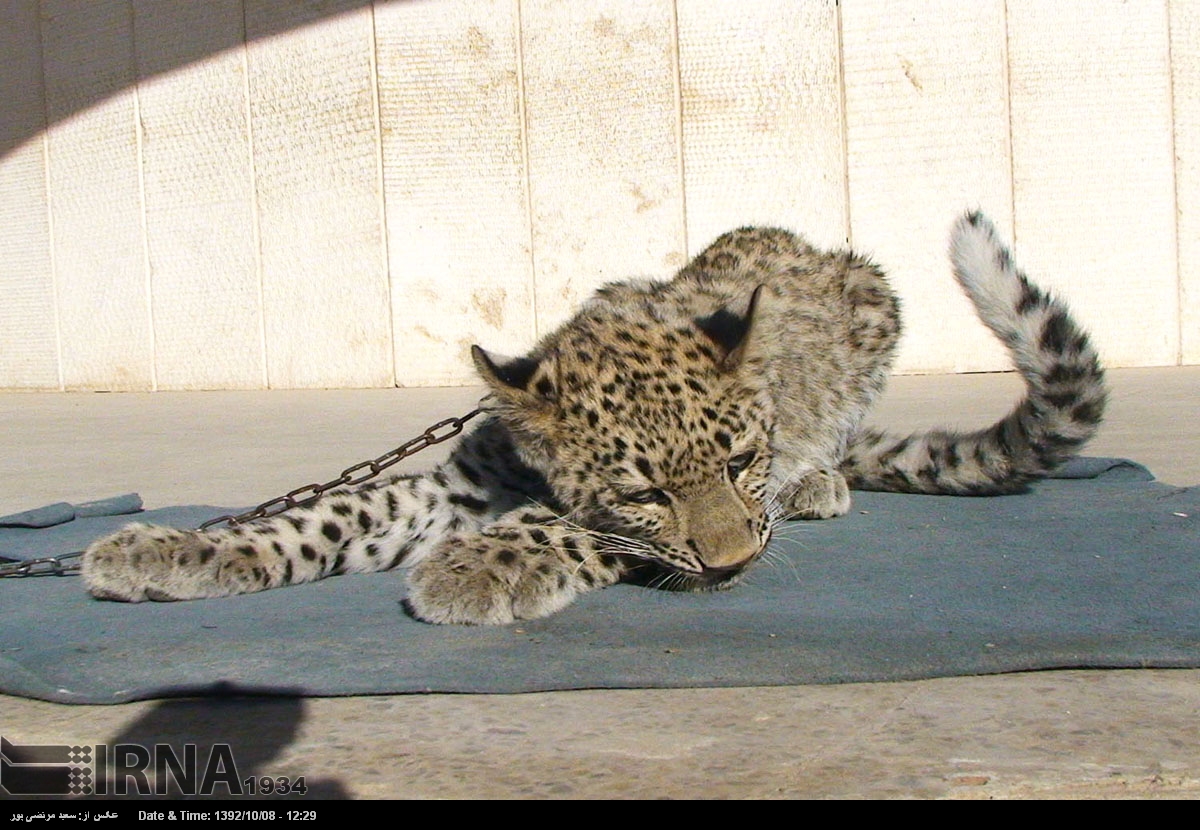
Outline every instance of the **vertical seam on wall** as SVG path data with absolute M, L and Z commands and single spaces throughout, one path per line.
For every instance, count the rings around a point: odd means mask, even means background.
M 375 127 L 378 194 L 378 206 L 380 213 L 381 250 L 383 271 L 386 293 L 386 310 L 387 338 L 389 346 L 390 386 L 398 386 L 394 313 L 393 280 L 390 268 L 389 230 L 387 216 L 381 104 L 378 65 L 378 46 L 376 26 L 376 2 L 371 2 L 370 7 L 370 41 L 369 56 Z
M 55 342 L 55 359 L 59 391 L 65 391 L 65 375 L 63 362 L 62 326 L 59 293 L 58 266 L 56 252 L 54 216 L 51 193 L 49 134 L 48 128 L 44 127 L 41 138 L 44 174 L 44 186 L 46 197 L 46 212 L 48 253 Z M 43 113 L 47 104 L 43 99 Z
M 49 135 L 50 131 L 49 100 L 45 72 L 46 59 L 44 29 L 45 18 L 39 14 L 38 36 L 39 64 L 41 75 L 42 129 L 41 137 L 44 183 L 46 202 L 47 236 L 55 343 L 56 365 L 59 391 L 65 391 L 65 369 L 63 363 L 62 326 L 59 290 L 58 267 L 56 252 L 54 216 L 52 199 L 50 149 Z
M 263 257 L 255 146 L 255 138 L 251 100 L 248 31 L 245 2 L 242 2 L 242 46 L 241 50 L 245 121 L 246 127 L 251 218 L 254 259 L 254 269 L 257 291 L 261 386 L 265 389 L 271 388 L 266 329 L 266 316 Z
M 526 95 L 523 34 L 523 24 L 521 0 L 513 0 L 516 48 L 518 113 L 520 130 L 525 209 L 526 214 L 531 316 L 533 338 L 537 339 L 541 335 L 538 311 L 539 300 L 536 261 L 533 206 L 528 129 L 528 117 Z
M 1167 88 L 1170 122 L 1170 154 L 1172 177 L 1172 224 L 1174 240 L 1177 345 L 1174 365 L 1183 365 L 1184 351 L 1184 332 L 1183 321 L 1185 301 L 1182 274 L 1182 257 L 1180 241 L 1179 178 L 1179 163 L 1176 144 L 1177 137 L 1176 100 L 1175 84 L 1176 78 L 1171 21 L 1171 3 L 1163 3 L 1164 13 L 1166 17 L 1168 83 Z
M 1009 212 L 1013 252 L 1019 257 L 1020 253 L 1018 248 L 1016 198 L 1014 134 L 1011 60 L 1009 15 L 1007 0 L 1002 0 L 1001 5 L 1003 30 L 1004 29 L 1002 64 L 1006 114 L 1006 133 L 1005 140 L 1008 159 L 1009 189 Z
M 674 67 L 673 78 L 676 113 L 676 141 L 677 167 L 679 182 L 680 214 L 682 237 L 682 248 L 683 260 L 681 266 L 687 263 L 690 253 L 686 182 L 686 170 L 684 136 L 684 113 L 682 97 L 682 69 L 678 9 L 678 2 L 671 2 L 672 24 L 672 40 Z
M 130 41 L 133 75 L 133 103 L 137 174 L 139 194 L 139 213 L 146 298 L 146 311 L 149 331 L 150 385 L 151 391 L 158 391 L 156 329 L 154 315 L 154 301 L 153 276 L 149 243 L 149 224 L 148 220 L 145 178 L 144 133 L 140 103 L 140 68 L 137 56 L 137 43 L 135 17 L 136 13 L 131 2 L 129 8 Z
M 844 235 L 848 246 L 852 249 L 853 243 L 849 165 L 848 119 L 842 10 L 840 0 L 835 0 L 834 6 L 835 14 L 835 34 L 837 55 L 839 123 L 843 167 L 842 174 Z

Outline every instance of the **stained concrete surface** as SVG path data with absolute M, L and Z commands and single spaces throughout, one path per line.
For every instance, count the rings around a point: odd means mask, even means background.
M 310 797 L 409 798 L 1195 798 L 1200 796 L 1200 670 L 1094 671 L 1043 672 L 879 684 L 667 690 L 580 691 L 511 695 L 426 695 L 341 698 L 153 701 L 115 706 L 70 706 L 0 696 L 0 735 L 20 744 L 169 743 L 230 744 L 241 775 L 305 777 Z M 433 421 L 469 409 L 478 389 L 0 395 L 0 417 L 9 439 L 0 446 L 0 514 L 55 501 L 79 501 L 137 490 L 150 508 L 180 503 L 249 504 L 304 484 L 333 477 L 344 467 L 397 445 Z M 1112 371 L 1113 398 L 1106 423 L 1088 453 L 1133 457 L 1170 484 L 1200 484 L 1200 367 Z M 903 431 L 942 423 L 970 427 L 1003 415 L 1020 391 L 1013 375 L 896 377 L 874 420 Z M 416 458 L 408 467 L 425 466 L 440 448 Z

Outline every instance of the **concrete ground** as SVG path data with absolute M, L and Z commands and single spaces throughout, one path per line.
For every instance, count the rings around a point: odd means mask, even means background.
M 310 796 L 379 798 L 526 797 L 813 798 L 1044 798 L 1200 797 L 1200 670 L 1044 672 L 897 683 L 791 687 L 557 692 L 519 695 L 424 695 L 351 698 L 155 701 L 115 706 L 70 706 L 0 696 L 0 735 L 18 744 L 230 743 L 241 775 L 305 776 Z M 0 395 L 0 419 L 9 438 L 0 445 L 0 515 L 58 500 L 81 501 L 137 490 L 150 508 L 185 503 L 244 506 L 335 475 L 353 462 L 381 454 L 442 417 L 466 411 L 479 393 L 475 389 L 346 391 Z M 1200 367 L 1112 371 L 1111 414 L 1088 454 L 1128 456 L 1145 464 L 1168 484 L 1200 484 Z M 978 426 L 1003 414 L 1020 391 L 1011 374 L 895 378 L 875 421 L 901 430 L 941 423 Z M 435 451 L 413 460 L 425 467 Z

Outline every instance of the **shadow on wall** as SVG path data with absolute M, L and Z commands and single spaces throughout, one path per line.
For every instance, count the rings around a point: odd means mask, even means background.
M 67 0 L 7 0 L 0 14 L 0 87 L 0 158 L 55 125 L 143 80 L 181 68 L 215 54 L 369 6 L 373 0 L 307 0 L 280 4 L 271 0 L 188 0 L 163 4 L 144 0 L 90 0 L 86 4 Z

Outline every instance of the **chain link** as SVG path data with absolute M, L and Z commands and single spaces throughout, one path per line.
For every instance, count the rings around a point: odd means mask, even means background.
M 277 515 L 293 508 L 310 504 L 327 491 L 344 486 L 355 486 L 374 478 L 391 466 L 429 447 L 446 441 L 459 435 L 469 421 L 487 409 L 482 405 L 461 417 L 446 419 L 433 424 L 418 436 L 376 458 L 358 463 L 346 469 L 336 478 L 323 484 L 309 484 L 263 503 L 245 513 L 220 516 L 200 524 L 199 531 L 223 523 L 234 526 L 258 519 Z M 0 557 L 0 578 L 54 575 L 60 576 L 79 573 L 81 563 L 74 561 L 84 556 L 82 551 L 51 557 L 12 561 Z
M 430 426 L 422 434 L 387 452 L 376 458 L 358 463 L 346 469 L 336 478 L 323 484 L 310 484 L 295 489 L 284 495 L 271 499 L 244 513 L 219 516 L 200 525 L 198 529 L 203 530 L 215 525 L 225 523 L 232 527 L 258 519 L 274 516 L 296 507 L 311 504 L 327 491 L 344 486 L 354 486 L 372 479 L 391 466 L 429 447 L 455 437 L 463 431 L 465 424 L 485 410 L 482 406 L 460 417 L 446 419 Z
M 57 556 L 25 560 L 10 560 L 3 558 L 3 562 L 0 566 L 0 578 L 42 576 L 52 575 L 57 576 L 71 575 L 79 572 L 81 565 L 78 561 L 66 564 L 69 560 L 77 560 L 83 556 L 83 551 L 78 551 Z

